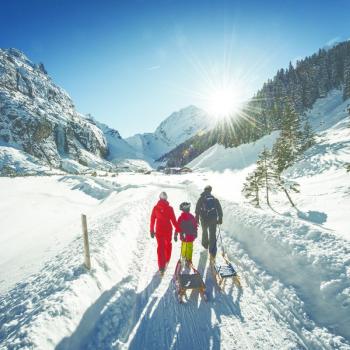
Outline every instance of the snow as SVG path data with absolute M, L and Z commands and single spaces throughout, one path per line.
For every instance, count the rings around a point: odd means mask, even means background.
M 272 210 L 266 206 L 258 210 L 245 203 L 240 191 L 246 175 L 252 170 L 258 154 L 264 146 L 271 147 L 277 134 L 272 134 L 259 141 L 232 149 L 214 147 L 192 162 L 195 173 L 183 175 L 165 175 L 153 172 L 148 175 L 125 171 L 116 176 L 65 175 L 44 177 L 0 178 L 0 195 L 8 200 L 0 202 L 0 282 L 0 349 L 267 349 L 350 349 L 350 239 L 347 214 L 350 208 L 349 175 L 344 168 L 345 163 L 350 161 L 349 130 L 345 104 L 333 93 L 315 104 L 332 114 L 332 124 L 319 130 L 318 144 L 311 148 L 298 163 L 287 171 L 291 178 L 300 183 L 301 193 L 292 195 L 299 210 L 291 209 L 283 196 L 276 194 L 271 195 Z M 213 192 L 221 201 L 224 212 L 222 231 L 224 245 L 241 278 L 242 288 L 227 284 L 224 294 L 219 292 L 211 275 L 207 253 L 201 248 L 200 237 L 194 243 L 194 264 L 202 274 L 207 287 L 208 303 L 202 301 L 197 292 L 189 293 L 185 304 L 179 305 L 174 294 L 173 273 L 180 251 L 180 243 L 173 243 L 173 255 L 163 280 L 157 275 L 156 244 L 149 236 L 149 215 L 161 191 L 166 191 L 178 217 L 178 205 L 184 201 L 192 202 L 192 209 L 202 189 L 209 183 L 213 186 Z M 82 212 L 87 213 L 93 271 L 89 272 L 83 267 L 83 245 L 79 217 Z M 314 109 L 309 115 L 318 116 Z
M 228 169 L 231 170 L 240 170 L 248 167 L 256 163 L 258 156 L 265 147 L 271 149 L 275 141 L 278 136 L 278 132 L 274 132 L 269 135 L 263 137 L 252 144 L 244 144 L 234 148 L 226 148 L 222 145 L 216 144 L 204 152 L 199 156 L 186 165 L 194 170 L 217 171 L 221 172 Z
M 350 105 L 350 99 L 343 101 L 343 93 L 342 89 L 334 89 L 328 93 L 326 97 L 318 99 L 314 104 L 311 110 L 306 113 L 306 117 L 309 119 L 312 126 L 317 132 L 326 130 L 345 118 L 348 113 L 347 109 Z
M 293 196 L 299 209 L 297 212 L 291 210 L 288 203 L 283 195 L 271 194 L 272 206 L 277 210 L 285 215 L 294 216 L 321 225 L 339 236 L 350 240 L 350 231 L 348 223 L 344 218 L 344 213 L 350 206 L 350 199 L 349 174 L 345 169 L 345 165 L 350 162 L 350 119 L 348 109 L 350 100 L 343 101 L 341 90 L 333 90 L 324 98 L 318 99 L 312 109 L 306 114 L 317 131 L 317 144 L 309 149 L 299 161 L 284 173 L 291 180 L 300 184 L 301 193 Z M 279 133 L 275 132 L 251 144 L 245 144 L 235 148 L 225 148 L 220 145 L 215 145 L 188 164 L 193 169 L 202 173 L 199 182 L 204 187 L 208 182 L 214 185 L 218 195 L 230 201 L 244 202 L 241 192 L 243 184 L 248 173 L 254 169 L 257 158 L 264 146 L 271 148 Z
M 204 179 L 201 173 L 165 176 L 158 173 L 147 175 L 124 173 L 115 178 L 98 178 L 78 176 L 14 179 L 1 179 L 1 189 L 10 187 L 3 180 L 14 181 L 19 191 L 33 191 L 29 198 L 39 191 L 34 182 L 42 184 L 52 192 L 62 186 L 70 193 L 69 198 L 84 198 L 84 202 L 90 201 L 88 208 L 78 208 L 87 213 L 93 269 L 90 274 L 82 267 L 83 255 L 78 211 L 64 204 L 66 219 L 62 216 L 55 251 L 41 258 L 41 264 L 31 276 L 22 276 L 16 285 L 9 286 L 0 296 L 0 348 L 81 349 L 111 348 L 124 349 L 182 348 L 264 349 L 271 348 L 350 349 L 350 336 L 348 327 L 350 311 L 349 279 L 350 275 L 350 243 L 337 237 L 323 228 L 296 218 L 256 209 L 220 197 L 224 208 L 223 238 L 230 258 L 235 262 L 242 280 L 243 290 L 228 286 L 225 294 L 218 292 L 211 277 L 207 254 L 200 248 L 200 238 L 195 243 L 194 262 L 206 280 L 209 303 L 203 302 L 197 293 L 193 293 L 185 305 L 178 304 L 174 295 L 172 276 L 179 253 L 179 243 L 174 243 L 173 256 L 165 276 L 161 281 L 157 272 L 155 241 L 148 236 L 149 213 L 161 190 L 166 190 L 177 214 L 179 203 L 185 200 L 194 204 L 199 195 Z M 116 189 L 96 200 L 94 186 L 108 187 L 108 183 Z M 50 197 L 41 200 L 43 213 L 48 214 L 53 206 Z M 38 235 L 34 242 L 52 235 L 57 226 L 53 225 Z M 15 223 L 9 210 L 8 219 L 1 227 L 9 227 Z M 75 226 L 68 227 L 65 222 L 75 217 Z M 28 211 L 33 217 L 37 210 L 37 206 L 31 206 Z M 10 235 L 7 245 L 13 245 L 16 238 Z M 1 279 L 13 279 L 3 275 L 4 269 L 1 265 Z M 26 223 L 27 233 L 36 231 Z M 23 255 L 31 258 L 35 255 L 26 251 Z M 17 204 L 10 202 L 6 207 L 10 208 Z M 60 237 L 64 232 L 69 238 Z
M 90 210 L 99 204 L 93 196 L 87 195 L 80 191 L 72 191 L 63 181 L 59 181 L 60 177 L 33 177 L 24 178 L 0 178 L 1 198 L 7 198 L 0 202 L 0 220 L 1 224 L 0 247 L 0 291 L 2 292 L 28 276 L 39 269 L 45 260 L 60 251 L 62 247 L 80 232 L 79 219 L 81 212 Z
M 156 160 L 177 146 L 190 138 L 196 134 L 207 130 L 213 127 L 214 121 L 206 112 L 194 106 L 190 106 L 173 113 L 158 126 L 154 133 L 137 134 L 125 140 L 140 154 L 143 154 L 143 158 L 147 160 L 151 159 Z
M 12 147 L 4 146 L 0 146 L 0 171 L 5 171 L 6 167 L 12 174 L 24 174 L 31 175 L 29 174 L 49 173 L 50 169 L 47 165 L 42 162 L 34 157 L 22 151 Z
M 144 155 L 136 150 L 128 143 L 122 138 L 117 130 L 111 128 L 104 124 L 99 122 L 90 116 L 89 120 L 93 120 L 96 125 L 103 133 L 106 139 L 108 147 L 108 153 L 107 160 L 111 161 L 112 163 L 119 164 L 119 162 L 128 159 L 135 159 L 146 160 L 151 161 L 151 159 L 147 159 Z

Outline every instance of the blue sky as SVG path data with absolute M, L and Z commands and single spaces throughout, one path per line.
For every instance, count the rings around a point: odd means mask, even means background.
M 97 119 L 119 130 L 124 137 L 140 132 L 151 132 L 170 113 L 192 103 L 204 108 L 202 96 L 212 89 L 213 82 L 234 78 L 238 89 L 249 97 L 280 68 L 287 67 L 289 62 L 313 53 L 330 42 L 350 39 L 349 19 L 350 0 L 315 1 L 311 0 L 257 1 L 215 1 L 167 0 L 159 1 L 123 0 L 85 1 L 71 0 L 2 0 L 0 18 L 1 47 L 15 47 L 23 51 L 34 62 L 43 62 L 56 83 L 68 91 L 80 112 L 93 114 Z

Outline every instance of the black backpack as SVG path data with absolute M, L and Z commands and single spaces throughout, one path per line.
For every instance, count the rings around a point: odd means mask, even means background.
M 217 218 L 217 212 L 215 198 L 211 195 L 207 195 L 203 198 L 202 207 L 202 217 L 205 219 L 212 219 Z
M 185 234 L 189 234 L 194 236 L 197 237 L 197 232 L 196 227 L 192 219 L 187 219 L 189 220 L 183 220 L 180 225 L 181 231 L 181 232 Z

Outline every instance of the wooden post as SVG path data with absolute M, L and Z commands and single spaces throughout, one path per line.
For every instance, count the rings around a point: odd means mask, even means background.
M 83 214 L 81 215 L 82 223 L 83 234 L 84 244 L 84 262 L 87 269 L 90 270 L 91 268 L 90 254 L 89 247 L 88 233 L 87 226 L 87 219 L 85 214 Z

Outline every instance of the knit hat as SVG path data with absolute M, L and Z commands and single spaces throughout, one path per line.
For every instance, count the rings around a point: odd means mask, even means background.
M 210 185 L 206 185 L 208 186 L 205 186 L 204 191 L 207 192 L 211 192 L 212 191 L 212 187 Z
M 166 192 L 161 192 L 159 196 L 160 199 L 167 200 L 168 197 Z
M 184 202 L 180 204 L 179 208 L 181 211 L 188 212 L 190 211 L 190 208 L 191 204 L 187 202 Z

